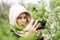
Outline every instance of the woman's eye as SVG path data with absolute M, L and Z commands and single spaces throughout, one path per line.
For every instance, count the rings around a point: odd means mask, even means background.
M 24 19 L 26 18 L 25 16 Z

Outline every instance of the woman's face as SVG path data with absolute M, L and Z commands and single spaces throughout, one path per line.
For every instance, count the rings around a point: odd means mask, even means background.
M 19 15 L 16 20 L 17 24 L 21 24 L 19 23 L 23 22 L 27 24 L 27 17 L 26 13 L 23 13 Z

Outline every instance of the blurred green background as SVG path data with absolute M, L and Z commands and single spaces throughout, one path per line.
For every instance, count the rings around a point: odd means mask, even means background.
M 44 0 L 41 0 L 37 2 L 42 5 L 41 6 L 35 4 L 32 4 L 32 3 L 28 4 L 25 6 L 24 4 L 20 4 L 27 8 L 28 11 L 32 13 L 32 17 L 33 17 L 33 19 L 37 20 L 38 19 L 38 20 L 43 20 L 44 19 L 44 20 L 47 20 L 46 26 L 45 26 L 46 28 L 44 29 L 43 36 L 44 36 L 44 40 L 60 40 L 60 0 L 50 0 L 50 2 L 48 4 L 46 2 L 44 2 Z M 14 36 L 14 34 L 12 32 L 10 32 L 10 25 L 9 25 L 9 9 L 12 4 L 6 4 L 6 3 L 2 2 L 2 4 L 0 4 L 0 40 L 35 40 L 35 38 L 32 36 L 31 37 L 30 36 L 26 38 L 22 38 L 21 39 Z M 31 39 L 28 39 L 28 38 L 31 38 Z M 49 5 L 47 6 L 47 5 Z M 27 6 L 27 7 L 26 6 Z M 3 8 L 3 9 L 2 9 Z

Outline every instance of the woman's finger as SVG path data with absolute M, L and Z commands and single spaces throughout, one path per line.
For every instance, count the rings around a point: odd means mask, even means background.
M 29 25 L 33 25 L 34 20 L 32 19 L 29 24 Z
M 35 30 L 42 25 L 39 23 L 38 23 L 34 29 Z
M 32 25 L 34 21 L 33 18 L 28 25 L 27 24 L 26 28 L 22 29 L 25 30 L 30 30 L 32 27 Z
M 34 25 L 31 30 L 33 31 L 31 32 L 35 32 L 36 30 L 40 25 L 39 22 L 34 29 Z
M 42 28 L 41 30 L 36 30 L 39 32 L 43 32 Z
M 38 20 L 36 20 L 33 26 L 34 29 L 38 23 Z

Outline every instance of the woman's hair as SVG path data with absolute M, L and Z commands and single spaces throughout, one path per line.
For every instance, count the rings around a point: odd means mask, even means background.
M 28 24 L 31 19 L 31 15 L 29 13 L 25 12 L 27 17 L 27 22 Z

